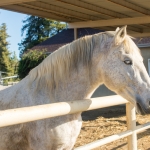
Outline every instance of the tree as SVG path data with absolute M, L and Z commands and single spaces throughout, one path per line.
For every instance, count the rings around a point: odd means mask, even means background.
M 21 57 L 23 53 L 30 49 L 34 46 L 44 41 L 51 36 L 59 32 L 63 29 L 64 29 L 66 25 L 63 23 L 52 20 L 47 19 L 38 17 L 36 16 L 28 16 L 26 20 L 23 21 L 24 24 L 21 31 L 22 31 L 22 35 L 26 32 L 25 38 L 19 43 L 20 57 Z
M 18 60 L 17 56 L 15 52 L 15 50 L 10 59 L 11 65 L 12 70 L 13 68 L 13 72 L 11 73 L 16 74 L 17 74 Z
M 37 50 L 30 50 L 29 52 L 24 54 L 19 62 L 18 69 L 18 74 L 20 79 L 24 78 L 30 71 L 30 70 L 34 68 L 44 60 L 47 56 L 44 50 L 39 51 Z
M 8 72 L 8 73 L 12 72 L 11 64 L 10 59 L 10 55 L 12 54 L 8 51 L 8 47 L 9 43 L 7 42 L 7 38 L 10 36 L 7 34 L 7 30 L 6 25 L 4 22 L 0 27 L 0 71 Z
M 53 35 L 57 34 L 63 30 L 66 26 L 66 24 L 62 23 L 59 21 L 52 21 L 51 26 L 52 32 L 51 30 L 51 35 Z

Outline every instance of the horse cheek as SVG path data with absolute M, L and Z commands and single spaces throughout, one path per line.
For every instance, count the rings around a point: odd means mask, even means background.
M 124 87 L 125 86 L 127 86 L 123 84 L 126 83 L 126 77 L 125 79 L 124 74 L 120 67 L 116 67 L 118 66 L 118 62 L 117 61 L 113 63 L 109 63 L 109 65 L 108 65 L 104 75 L 104 83 L 109 89 L 113 91 L 117 91 Z

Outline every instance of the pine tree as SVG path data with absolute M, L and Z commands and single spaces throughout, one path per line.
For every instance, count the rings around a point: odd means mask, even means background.
M 0 27 L 0 71 L 3 71 L 8 73 L 12 72 L 12 70 L 10 60 L 10 54 L 12 54 L 8 51 L 8 47 L 9 43 L 7 42 L 7 38 L 10 36 L 7 34 L 7 30 L 6 25 L 4 22 Z
M 23 36 L 24 32 L 26 33 L 25 38 L 18 44 L 19 46 L 20 53 L 20 57 L 21 57 L 23 53 L 30 49 L 34 46 L 44 41 L 51 36 L 61 31 L 66 25 L 60 22 L 59 22 L 52 20 L 47 19 L 38 17 L 36 16 L 28 16 L 26 20 L 23 21 L 24 24 L 22 28 L 22 34 Z

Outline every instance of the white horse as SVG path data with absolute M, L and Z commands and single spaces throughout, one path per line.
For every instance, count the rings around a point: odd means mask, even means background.
M 14 108 L 22 107 L 66 101 L 85 99 L 90 98 L 96 88 L 102 84 L 105 84 L 108 88 L 127 99 L 133 104 L 137 106 L 137 110 L 142 113 L 145 112 L 150 112 L 150 82 L 149 77 L 144 66 L 140 52 L 138 48 L 126 33 L 126 25 L 119 30 L 106 32 L 84 37 L 74 41 L 60 48 L 55 52 L 49 56 L 38 66 L 32 70 L 26 78 L 16 85 L 0 92 L 0 109 L 3 110 Z M 23 124 L 0 128 L 0 150 L 71 150 L 73 147 L 79 134 L 82 124 L 81 113 L 76 113 L 78 114 L 67 115 Z

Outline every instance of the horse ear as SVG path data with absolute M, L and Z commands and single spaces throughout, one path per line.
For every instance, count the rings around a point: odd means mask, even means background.
M 118 32 L 120 28 L 118 26 L 115 31 L 117 33 Z
M 126 31 L 127 26 L 123 26 L 123 27 L 119 29 L 117 27 L 116 32 L 117 32 L 114 38 L 115 45 L 118 45 L 123 42 L 127 34 Z

